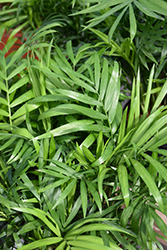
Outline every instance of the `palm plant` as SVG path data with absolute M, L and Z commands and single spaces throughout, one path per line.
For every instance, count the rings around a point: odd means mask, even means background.
M 88 22 L 84 26 L 84 30 L 90 29 L 100 39 L 95 43 L 103 48 L 106 48 L 105 55 L 113 57 L 120 61 L 122 67 L 126 73 L 127 77 L 132 81 L 134 75 L 136 75 L 139 67 L 146 68 L 147 70 L 151 69 L 153 63 L 160 64 L 157 71 L 156 78 L 158 77 L 166 62 L 165 59 L 165 54 L 160 52 L 165 52 L 166 40 L 166 21 L 167 5 L 165 1 L 159 1 L 158 6 L 155 0 L 146 1 L 141 0 L 137 1 L 124 1 L 126 0 L 118 1 L 88 1 L 90 0 L 84 2 L 89 4 L 88 7 L 72 15 L 85 15 L 89 16 Z M 143 70 L 145 75 L 141 74 L 146 80 L 149 76 L 149 71 Z
M 0 13 L 0 28 L 3 35 L 5 28 L 9 32 L 12 30 L 15 35 L 19 32 L 21 32 L 21 37 L 23 42 L 28 39 L 34 34 L 42 27 L 48 26 L 49 24 L 53 25 L 55 22 L 55 30 L 50 31 L 50 33 L 45 34 L 42 39 L 46 41 L 51 41 L 52 38 L 57 40 L 57 43 L 62 47 L 69 39 L 74 41 L 76 46 L 79 46 L 80 41 L 87 42 L 91 39 L 88 32 L 81 32 L 81 25 L 83 25 L 85 21 L 84 16 L 79 16 L 69 17 L 69 15 L 76 11 L 80 10 L 85 5 L 80 1 L 74 1 L 72 2 L 65 0 L 58 1 L 56 2 L 52 0 L 47 1 L 45 0 L 37 0 L 33 1 L 29 0 L 24 1 L 20 0 L 13 0 L 9 1 L 1 0 L 0 2 L 3 6 Z M 59 26 L 56 24 L 59 23 Z
M 0 233 L 2 249 L 9 249 L 16 244 L 19 249 L 93 249 L 97 248 L 112 249 L 136 249 L 137 244 L 143 249 L 158 249 L 156 245 L 162 248 L 156 238 L 157 234 L 153 230 L 154 220 L 165 235 L 166 228 L 159 216 L 155 213 L 156 209 L 166 214 L 166 150 L 159 149 L 166 141 L 166 106 L 160 106 L 166 94 L 167 82 L 162 86 L 153 107 L 149 110 L 155 67 L 151 69 L 147 91 L 144 96 L 144 102 L 140 103 L 140 71 L 133 81 L 133 87 L 130 108 L 123 111 L 121 102 L 128 97 L 120 92 L 121 73 L 118 63 L 103 57 L 103 51 L 94 51 L 90 44 L 86 44 L 80 47 L 78 51 L 74 52 L 70 40 L 66 45 L 66 50 L 62 52 L 56 44 L 31 44 L 32 57 L 26 59 L 20 58 L 27 50 L 23 45 L 18 51 L 5 58 L 5 49 L 1 54 L 1 100 L 0 146 L 1 154 L 0 164 L 1 168 L 1 222 L 4 226 Z M 146 153 L 151 151 L 151 156 Z M 34 59 L 37 54 L 38 60 Z

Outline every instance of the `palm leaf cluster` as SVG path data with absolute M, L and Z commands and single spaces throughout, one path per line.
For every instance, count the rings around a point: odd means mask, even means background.
M 146 20 L 138 26 L 146 26 L 150 23 L 150 32 L 160 31 L 160 22 L 165 22 L 166 4 L 163 0 L 157 9 L 154 1 L 137 1 L 106 1 L 101 2 L 93 1 L 72 1 L 72 7 L 78 11 L 79 6 L 84 6 L 84 10 L 74 13 L 81 17 L 83 13 L 86 19 L 93 12 L 87 28 L 94 33 L 93 44 L 81 41 L 80 46 L 73 46 L 74 42 L 69 39 L 59 46 L 52 38 L 49 42 L 42 38 L 55 31 L 55 27 L 60 27 L 61 23 L 57 22 L 47 24 L 38 28 L 35 33 L 31 32 L 24 44 L 17 50 L 6 56 L 6 52 L 11 48 L 16 41 L 15 36 L 17 29 L 12 32 L 6 45 L 0 53 L 0 231 L 0 244 L 2 249 L 19 249 L 23 250 L 38 249 L 63 249 L 83 250 L 94 249 L 135 249 L 139 246 L 143 249 L 163 249 L 156 237 L 167 238 L 165 223 L 155 211 L 163 212 L 166 216 L 166 187 L 167 177 L 166 161 L 167 153 L 163 146 L 167 142 L 166 129 L 167 114 L 165 100 L 167 90 L 167 81 L 163 78 L 158 78 L 165 62 L 165 52 L 161 53 L 159 61 L 150 56 L 143 57 L 146 74 L 144 75 L 136 61 L 136 49 L 134 41 L 140 33 L 137 28 L 139 8 Z M 124 39 L 125 48 L 115 40 L 116 30 L 129 12 L 130 39 Z M 118 54 L 132 66 L 134 72 L 127 78 L 128 63 L 124 69 L 123 64 L 117 59 Z M 113 24 L 106 35 L 103 25 L 114 19 Z M 165 236 L 161 236 L 153 231 L 154 222 Z M 158 20 L 156 26 L 153 21 L 156 16 Z M 129 55 L 121 51 L 129 49 Z M 123 102 L 129 103 L 123 109 Z M 129 59 L 130 54 L 134 56 L 133 60 Z M 118 16 L 114 14 L 122 11 Z M 98 37 L 104 40 L 99 42 Z

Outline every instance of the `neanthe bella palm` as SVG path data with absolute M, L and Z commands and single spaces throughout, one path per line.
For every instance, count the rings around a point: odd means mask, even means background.
M 5 1 L 1 0 L 0 5 L 0 127 L 0 249 L 5 250 L 66 250 L 119 250 L 123 249 L 162 250 L 167 238 L 167 227 L 164 218 L 167 214 L 167 152 L 166 148 L 167 138 L 167 104 L 166 100 L 167 88 L 166 72 L 167 38 L 167 2 L 163 0 L 105 0 L 101 1 L 89 0 L 63 0 Z

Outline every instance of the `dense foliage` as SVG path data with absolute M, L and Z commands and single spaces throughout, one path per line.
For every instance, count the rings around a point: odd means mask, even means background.
M 9 34 L 6 44 L 0 53 L 0 243 L 1 249 L 15 249 L 26 250 L 36 249 L 45 250 L 58 249 L 79 250 L 124 249 L 133 250 L 140 246 L 142 250 L 163 249 L 156 237 L 166 238 L 153 231 L 155 222 L 163 234 L 167 237 L 166 225 L 155 211 L 159 211 L 167 215 L 167 199 L 166 194 L 167 184 L 167 151 L 164 146 L 167 140 L 167 108 L 166 104 L 167 82 L 165 78 L 166 54 L 167 2 L 160 0 L 157 5 L 156 0 L 133 0 L 97 1 L 93 0 L 67 1 L 28 1 L 15 0 L 11 1 L 0 1 L 3 5 L 0 15 L 0 24 L 1 38 L 3 43 L 2 33 L 6 30 Z M 21 28 L 22 44 L 17 50 L 10 50 L 18 41 L 17 35 Z

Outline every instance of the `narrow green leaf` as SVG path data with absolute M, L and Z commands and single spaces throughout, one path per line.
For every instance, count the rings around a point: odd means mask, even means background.
M 90 30 L 91 31 L 97 35 L 99 37 L 108 45 L 110 44 L 108 40 L 108 36 L 102 32 L 98 30 L 91 28 L 89 28 Z
M 23 53 L 25 49 L 25 45 L 24 44 L 20 46 L 12 56 L 11 59 L 7 65 L 6 69 L 7 69 L 13 65 L 16 60 L 20 59 L 23 54 Z M 13 78 L 9 76 L 8 79 L 9 79 Z M 9 40 L 11 36 L 12 36 L 12 32 L 9 38 Z M 24 66 L 23 69 L 25 68 Z M 14 30 L 15 32 L 15 29 Z M 25 64 L 26 66 L 26 63 Z
M 107 111 L 112 107 L 114 115 L 113 116 L 115 115 L 114 110 L 116 110 L 116 108 L 118 100 L 120 88 L 119 83 L 119 67 L 117 62 L 114 62 L 114 66 L 110 80 L 106 91 L 105 102 L 105 110 Z
M 49 237 L 51 238 L 40 239 L 42 240 L 37 240 L 33 242 L 23 246 L 24 247 L 18 248 L 21 250 L 31 250 L 43 247 L 54 244 L 56 244 L 62 241 L 64 239 L 60 237 Z
M 130 231 L 121 227 L 117 225 L 111 224 L 113 223 L 108 224 L 96 223 L 92 223 L 94 224 L 90 224 L 83 226 L 79 228 L 75 228 L 68 232 L 69 233 L 65 236 L 68 237 L 74 236 L 85 233 L 86 232 L 96 231 L 99 230 L 99 231 L 102 230 L 112 231 L 124 233 L 128 235 L 131 235 L 132 237 L 136 237 L 136 235 Z M 93 219 L 95 219 L 94 217 Z M 104 218 L 103 219 L 104 221 Z
M 164 15 L 166 16 L 167 14 L 167 3 L 165 1 L 161 0 L 158 1 L 158 2 L 154 0 L 139 0 L 145 7 L 159 13 L 159 14 Z
M 36 198 L 40 201 L 40 197 L 35 187 L 32 182 L 25 173 L 20 176 L 20 177 L 23 181 L 25 186 L 33 193 Z
M 14 100 L 10 105 L 11 109 L 12 108 L 25 102 L 35 97 L 34 96 L 34 95 L 32 90 L 30 90 L 28 91 L 17 98 L 15 99 Z
M 20 128 L 16 129 L 13 129 L 12 132 L 14 135 L 17 135 L 24 138 L 30 139 L 34 138 L 33 137 L 26 128 Z
M 27 62 L 23 62 L 22 64 L 17 67 L 17 68 L 13 70 L 7 78 L 7 80 L 9 80 L 14 77 L 14 76 L 18 74 L 25 69 L 28 65 L 28 63 Z
M 0 89 L 4 90 L 6 93 L 8 90 L 5 84 L 1 81 L 0 82 Z M 0 70 L 0 78 L 2 73 L 3 74 Z M 5 79 L 5 75 L 4 78 L 2 79 Z
M 113 144 L 110 142 L 109 142 L 101 156 L 94 162 L 93 162 L 91 166 L 94 167 L 100 166 L 101 164 L 106 163 L 104 162 L 108 159 L 109 155 L 113 152 Z
M 77 180 L 75 179 L 73 179 L 67 186 L 62 193 L 56 202 L 52 209 L 53 209 L 59 205 L 69 194 L 73 188 L 76 184 Z
M 70 213 L 64 225 L 64 227 L 67 227 L 69 224 L 74 218 L 78 212 L 81 206 L 81 198 L 80 195 L 74 204 Z
M 167 118 L 167 115 L 166 115 L 162 117 L 155 122 L 154 123 L 148 130 L 147 128 L 147 133 L 145 135 L 141 136 L 142 137 L 138 140 L 137 145 L 140 147 L 144 145 L 144 143 L 148 142 L 149 138 L 150 140 L 152 136 L 157 133 L 157 131 L 161 130 L 163 126 L 165 126 Z
M 147 186 L 151 193 L 154 197 L 160 208 L 162 212 L 164 211 L 164 207 L 162 198 L 158 188 L 155 183 L 150 174 L 144 166 L 139 162 L 133 159 L 131 159 L 131 161 L 135 169 L 139 175 L 143 180 Z
M 142 11 L 143 13 L 156 19 L 158 19 L 165 20 L 163 18 L 155 13 L 149 8 L 145 6 L 145 4 L 140 1 L 141 0 L 137 1 L 135 0 L 134 3 L 138 9 Z
M 130 28 L 130 37 L 132 42 L 134 38 L 135 38 L 137 30 L 137 25 L 135 16 L 132 5 L 131 3 L 129 6 L 129 14 Z
M 12 120 L 15 120 L 17 118 L 25 115 L 27 110 L 28 110 L 29 113 L 34 110 L 38 108 L 40 105 L 38 104 L 28 104 L 26 103 L 23 105 L 18 109 L 17 110 L 12 116 Z M 25 116 L 23 120 L 26 120 L 26 118 Z
M 152 83 L 154 74 L 155 66 L 154 64 L 153 66 L 150 73 L 149 81 L 147 89 L 146 97 L 145 101 L 144 110 L 143 115 L 144 113 L 144 117 L 146 117 L 148 113 L 148 111 L 150 100 L 151 95 Z
M 142 156 L 152 165 L 161 176 L 167 183 L 167 169 L 157 160 L 147 154 L 142 153 Z
M 61 234 L 59 229 L 56 223 L 50 215 L 42 210 L 34 208 L 33 209 L 27 208 L 17 207 L 13 207 L 11 208 L 15 210 L 26 214 L 26 213 L 35 216 L 44 222 L 47 227 L 55 234 L 59 237 L 61 237 Z M 28 250 L 31 248 L 25 248 Z M 47 218 L 48 216 L 49 220 Z M 54 225 L 55 223 L 56 227 Z M 32 247 L 31 249 L 33 249 Z M 56 238 L 57 240 L 57 237 Z
M 11 144 L 18 138 L 15 137 L 13 137 L 10 139 L 0 147 L 0 151 L 5 149 L 9 147 L 10 145 L 11 147 Z
M 16 156 L 22 148 L 24 141 L 23 139 L 20 139 L 17 143 L 14 149 L 13 150 L 13 151 L 9 159 L 8 158 L 8 162 L 9 164 L 11 160 L 16 157 Z
M 156 224 L 163 234 L 167 237 L 166 225 L 162 218 L 158 215 L 160 214 L 164 215 L 160 212 L 158 210 L 157 213 L 150 207 L 149 206 L 149 211 L 154 219 Z
M 91 120 L 82 120 L 78 121 L 72 122 L 71 123 L 61 126 L 53 130 L 51 130 L 51 131 L 41 135 L 41 136 L 36 137 L 35 139 L 38 140 L 45 138 L 50 138 L 52 134 L 54 137 L 57 136 L 64 135 L 70 133 L 77 131 L 78 131 L 78 128 L 80 128 L 80 131 L 85 130 L 83 129 L 87 130 L 87 126 L 89 126 L 93 124 L 94 122 Z
M 36 228 L 41 226 L 41 222 L 38 220 L 35 220 L 31 221 L 27 223 L 24 225 L 23 226 L 17 233 L 19 234 L 17 235 L 21 235 L 36 229 Z
M 7 106 L 8 104 L 7 100 L 1 97 L 0 98 L 0 104 L 3 104 Z
M 151 111 L 152 114 L 159 106 L 160 104 L 161 106 L 162 101 L 166 95 L 167 93 L 167 82 L 166 80 L 157 98 L 156 99 L 156 100 Z
M 70 241 L 67 243 L 78 248 L 75 249 L 79 249 L 78 250 L 84 246 L 84 249 L 91 250 L 102 250 L 100 249 L 107 250 L 112 250 L 110 249 L 117 250 L 121 250 L 121 248 L 116 245 L 117 244 L 111 243 L 111 247 L 106 246 L 101 243 L 100 245 L 99 242 L 95 242 L 98 240 L 98 236 L 96 240 L 96 238 L 94 238 L 94 242 L 88 241 L 86 240 L 88 239 L 79 240 L 77 239 L 76 241 L 72 240 L 74 241 Z
M 96 158 L 99 158 L 102 154 L 104 149 L 104 145 L 103 134 L 102 129 L 99 133 L 97 141 L 96 156 Z
M 124 2 L 126 0 L 112 0 L 112 2 L 110 1 L 106 1 L 100 2 L 97 4 L 85 9 L 78 12 L 72 15 L 85 14 L 101 10 L 102 9 L 108 8 L 108 7 L 116 5 Z
M 108 82 L 108 75 L 109 77 L 108 68 L 108 62 L 104 57 L 102 72 L 101 78 L 100 89 L 100 97 L 102 101 L 104 98 L 104 94 L 105 96 L 106 89 Z
M 121 123 L 119 130 L 118 139 L 117 144 L 119 144 L 123 139 L 125 135 L 126 127 L 127 119 L 127 115 L 128 107 L 126 107 L 126 108 L 123 115 Z
M 126 167 L 122 164 L 121 163 L 118 167 L 117 172 L 118 170 L 118 176 L 121 187 L 121 189 L 124 199 L 126 207 L 130 206 L 129 205 L 130 199 L 129 187 L 128 178 L 128 173 Z
M 1 195 L 0 196 L 0 203 L 4 206 L 8 208 L 10 211 L 10 204 L 9 200 L 5 197 Z
M 40 188 L 38 192 L 41 193 L 45 192 L 49 190 L 51 190 L 55 188 L 59 187 L 69 181 L 69 178 L 67 177 L 65 178 L 64 178 L 61 180 L 59 180 L 46 186 L 42 188 Z M 46 171 L 42 170 L 44 171 L 40 170 L 38 171 L 41 172 L 39 171 L 44 172 Z M 47 173 L 47 170 L 46 172 Z
M 100 76 L 100 60 L 99 56 L 97 52 L 95 52 L 94 56 L 95 54 L 95 65 L 94 63 L 95 67 L 95 85 L 97 92 L 99 90 Z
M 82 179 L 80 183 L 81 200 L 82 204 L 83 215 L 84 219 L 86 217 L 87 207 L 87 190 L 86 185 L 84 180 Z
M 73 42 L 69 41 L 66 43 L 66 48 L 67 54 L 69 57 L 72 63 L 74 64 L 74 56 L 72 47 L 72 43 Z
M 98 188 L 101 200 L 102 200 L 103 196 L 103 191 L 104 193 L 103 188 L 103 183 L 106 173 L 110 170 L 106 168 L 103 168 L 105 169 L 101 169 L 103 170 L 99 172 L 98 177 Z
M 65 96 L 67 96 L 75 100 L 91 105 L 102 106 L 102 103 L 98 101 L 94 98 L 87 96 L 89 95 L 78 93 L 80 92 L 73 91 L 62 89 L 58 89 L 55 91 Z
M 18 81 L 10 87 L 9 91 L 9 95 L 10 94 L 16 90 L 23 86 L 29 82 L 29 77 L 26 75 Z
M 10 117 L 8 116 L 10 116 L 8 112 L 2 109 L 0 109 L 0 116 Z
M 96 159 L 89 149 L 83 145 L 82 148 L 84 154 L 87 159 L 92 163 L 96 160 Z
M 81 143 L 80 147 L 81 149 L 83 145 L 88 148 L 93 144 L 97 137 L 97 135 L 93 133 L 90 133 L 82 143 Z
M 88 180 L 86 180 L 86 183 L 89 189 L 89 190 L 91 193 L 94 199 L 94 200 L 96 203 L 99 209 L 100 213 L 102 212 L 102 204 L 98 193 L 95 187 L 95 185 Z
M 141 140 L 142 136 L 146 134 L 146 132 L 150 126 L 151 126 L 153 122 L 162 111 L 165 108 L 161 107 L 153 113 L 147 118 L 144 121 L 139 127 L 134 134 L 132 138 L 132 140 L 135 144 L 136 143 L 139 141 L 140 138 Z
M 110 29 L 108 34 L 108 38 L 109 44 L 112 38 L 113 34 L 114 33 L 122 18 L 128 8 L 128 6 L 123 9 L 123 10 L 117 17 Z
M 140 82 L 140 70 L 139 68 L 137 73 L 136 88 L 136 95 L 137 101 L 135 111 L 135 122 L 138 123 L 140 116 L 140 87 L 141 83 Z

